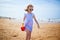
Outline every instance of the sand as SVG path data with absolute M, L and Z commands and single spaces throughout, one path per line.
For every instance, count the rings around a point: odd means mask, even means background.
M 0 40 L 25 40 L 26 34 L 26 32 L 25 31 L 21 31 L 20 26 L 21 28 L 21 22 L 19 22 L 14 19 L 8 19 L 0 18 Z M 60 40 L 60 23 L 54 23 L 50 22 L 52 23 L 40 23 L 40 29 L 38 29 L 36 24 L 34 24 L 32 34 L 31 33 L 32 37 L 31 35 L 31 40 Z

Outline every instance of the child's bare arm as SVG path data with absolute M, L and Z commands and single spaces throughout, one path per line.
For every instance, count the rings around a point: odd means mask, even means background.
M 34 19 L 37 24 L 38 28 L 40 28 L 39 25 L 38 21 L 37 21 L 35 16 L 33 16 Z
M 26 16 L 24 16 L 23 21 L 25 21 Z
M 22 24 L 24 24 L 24 23 L 26 16 L 24 16 Z

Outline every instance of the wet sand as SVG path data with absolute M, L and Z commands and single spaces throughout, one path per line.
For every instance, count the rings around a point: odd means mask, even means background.
M 0 18 L 0 40 L 25 40 L 26 33 L 24 32 L 26 31 L 21 31 L 20 26 L 21 28 L 21 22 L 17 22 L 16 20 L 10 19 L 4 19 Z M 38 29 L 36 24 L 34 24 L 32 33 L 31 40 L 60 40 L 60 23 L 54 23 L 50 22 L 52 23 L 40 23 L 40 29 Z

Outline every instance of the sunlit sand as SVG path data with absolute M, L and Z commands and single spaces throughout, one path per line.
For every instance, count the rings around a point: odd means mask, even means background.
M 25 40 L 26 33 L 24 32 L 26 31 L 21 31 L 20 26 L 21 28 L 21 22 L 18 22 L 14 19 L 6 19 L 0 18 L 0 40 Z M 40 29 L 38 29 L 36 24 L 34 24 L 32 33 L 31 40 L 60 40 L 60 23 L 54 23 L 50 22 L 52 23 L 40 23 Z

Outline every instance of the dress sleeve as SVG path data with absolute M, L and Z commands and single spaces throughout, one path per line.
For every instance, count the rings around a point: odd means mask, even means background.
M 26 16 L 26 13 L 23 15 Z
M 34 16 L 35 16 L 33 12 L 32 14 Z

